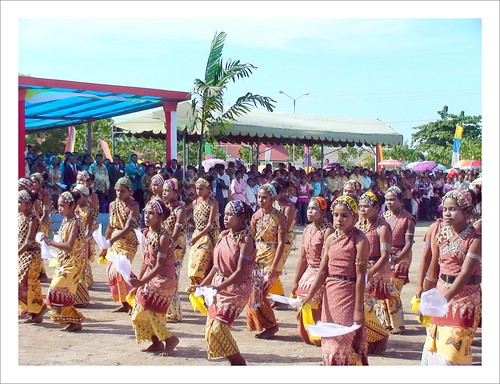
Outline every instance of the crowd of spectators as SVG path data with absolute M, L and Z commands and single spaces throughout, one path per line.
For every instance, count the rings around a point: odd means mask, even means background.
M 219 211 L 223 212 L 226 203 L 233 198 L 246 201 L 253 209 L 257 208 L 257 193 L 261 185 L 274 179 L 282 179 L 286 184 L 286 193 L 291 202 L 295 203 L 297 208 L 297 225 L 302 226 L 307 224 L 307 203 L 311 197 L 320 196 L 330 202 L 343 193 L 344 184 L 350 179 L 359 182 L 360 193 L 371 190 L 378 194 L 382 201 L 386 190 L 393 185 L 399 186 L 403 191 L 405 208 L 419 221 L 433 221 L 440 216 L 442 208 L 440 205 L 442 196 L 451 189 L 473 189 L 477 200 L 476 209 L 480 212 L 481 184 L 473 182 L 479 177 L 479 170 L 452 170 L 449 174 L 439 170 L 430 172 L 414 172 L 410 169 L 394 170 L 383 169 L 379 172 L 358 166 L 347 168 L 340 164 L 327 169 L 313 168 L 308 172 L 302 168 L 297 169 L 290 163 L 279 163 L 275 170 L 269 162 L 259 173 L 257 164 L 252 164 L 248 168 L 238 160 L 227 162 L 227 166 L 219 164 L 207 171 L 213 178 L 212 192 L 219 203 Z M 26 164 L 26 177 L 37 171 L 44 176 L 47 188 L 52 196 L 55 209 L 58 195 L 62 192 L 75 186 L 77 172 L 83 170 L 89 171 L 93 180 L 93 188 L 98 196 L 101 213 L 106 213 L 110 202 L 115 199 L 114 187 L 117 180 L 124 175 L 130 178 L 134 188 L 134 196 L 142 210 L 151 196 L 151 177 L 160 172 L 165 179 L 176 177 L 184 187 L 181 191 L 181 197 L 185 200 L 198 176 L 198 168 L 189 164 L 185 169 L 174 159 L 164 166 L 161 162 L 139 162 L 137 154 L 131 154 L 126 160 L 115 154 L 112 161 L 104 158 L 102 154 L 80 154 L 76 152 L 66 152 L 62 158 L 49 151 L 40 154 L 29 144 L 25 154 Z

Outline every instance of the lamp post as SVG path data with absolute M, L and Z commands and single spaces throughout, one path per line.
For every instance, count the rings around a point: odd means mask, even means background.
M 307 92 L 295 98 L 292 97 L 284 92 L 285 91 L 280 90 L 278 94 L 282 94 L 293 100 L 293 112 L 295 115 L 296 107 L 296 100 L 297 100 L 302 97 L 305 96 L 309 95 L 309 92 Z M 296 162 L 295 161 L 295 146 L 293 143 L 292 163 Z
M 295 98 L 292 97 L 285 93 L 285 92 L 281 90 L 280 89 L 279 94 L 282 94 L 288 97 L 293 100 L 293 111 L 295 114 L 296 100 L 297 100 L 302 97 L 305 96 L 309 95 L 309 92 L 302 94 L 302 95 Z

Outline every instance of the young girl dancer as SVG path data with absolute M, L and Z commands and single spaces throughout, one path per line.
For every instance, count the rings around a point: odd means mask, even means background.
M 153 344 L 141 351 L 150 352 L 162 350 L 161 356 L 170 356 L 180 340 L 168 330 L 166 324 L 166 314 L 172 298 L 177 291 L 178 276 L 175 267 L 175 260 L 173 243 L 162 224 L 168 214 L 168 209 L 161 200 L 153 199 L 146 204 L 144 211 L 145 223 L 147 227 L 143 231 L 145 238 L 145 244 L 143 244 L 143 263 L 139 277 L 132 277 L 130 281 L 132 286 L 137 291 L 131 319 L 135 334 L 138 343 L 148 340 Z
M 22 316 L 29 316 L 25 323 L 41 323 L 47 308 L 43 301 L 41 286 L 39 278 L 42 261 L 40 252 L 40 248 L 35 240 L 39 225 L 39 221 L 33 210 L 33 204 L 36 200 L 36 195 L 31 192 L 26 190 L 18 191 L 18 209 L 19 211 L 18 220 L 18 313 Z
M 321 197 L 315 197 L 310 200 L 307 210 L 307 217 L 310 222 L 303 231 L 303 246 L 301 250 L 300 258 L 297 264 L 294 284 L 291 291 L 292 295 L 307 295 L 318 273 L 320 264 L 324 241 L 333 231 L 332 225 L 326 222 L 327 203 L 325 199 Z M 310 302 L 314 323 L 321 319 L 323 294 L 324 288 L 320 287 Z M 303 312 L 299 309 L 297 320 L 298 320 L 297 327 L 299 334 L 305 343 L 321 346 L 320 340 L 311 340 L 302 322 Z
M 249 230 L 249 224 L 252 213 L 251 206 L 239 200 L 232 200 L 225 207 L 224 224 L 227 230 L 222 232 L 214 251 L 214 266 L 201 285 L 213 288 L 217 291 L 212 304 L 208 308 L 205 339 L 208 347 L 208 359 L 214 359 L 224 357 L 228 359 L 231 365 L 247 365 L 241 354 L 235 341 L 230 332 L 231 327 L 234 321 L 244 309 L 251 292 L 251 279 L 256 253 L 255 242 Z
M 482 259 L 481 246 L 481 234 L 468 221 L 472 208 L 472 200 L 470 194 L 467 190 L 451 190 L 443 197 L 443 227 L 436 233 L 436 240 L 432 245 L 433 250 L 431 264 L 424 281 L 424 290 L 429 290 L 435 286 L 448 302 L 448 311 L 444 317 L 431 317 L 422 356 L 422 365 L 470 365 L 472 361 L 471 347 L 481 314 L 481 263 Z
M 197 199 L 193 203 L 193 216 L 195 224 L 195 230 L 189 242 L 190 248 L 189 255 L 188 276 L 192 286 L 197 286 L 202 282 L 212 267 L 213 263 L 213 250 L 219 234 L 219 208 L 217 200 L 212 196 L 211 181 L 204 178 L 199 178 L 196 182 Z
M 187 211 L 184 203 L 179 200 L 180 196 L 179 191 L 179 183 L 176 178 L 172 178 L 165 181 L 163 185 L 163 200 L 170 212 L 170 214 L 163 224 L 171 238 L 174 247 L 175 263 L 178 279 L 180 278 L 186 247 L 186 223 Z M 178 288 L 169 307 L 167 314 L 169 321 L 182 321 L 182 311 Z M 155 175 L 153 179 L 157 176 Z
M 85 261 L 83 252 L 85 240 L 84 228 L 80 219 L 77 218 L 75 214 L 76 203 L 80 197 L 80 193 L 76 191 L 72 192 L 66 191 L 61 194 L 58 200 L 58 211 L 60 215 L 64 217 L 58 233 L 60 238 L 58 242 L 53 241 L 44 236 L 44 239 L 48 245 L 59 249 L 58 258 L 59 264 L 55 269 L 46 299 L 46 303 L 51 309 L 51 319 L 56 322 L 69 325 L 61 330 L 71 332 L 77 331 L 82 329 L 83 314 L 74 307 L 75 300 L 78 283 L 82 278 Z
M 259 208 L 251 218 L 251 230 L 254 235 L 257 249 L 256 264 L 253 273 L 254 277 L 252 293 L 246 308 L 247 322 L 247 329 L 251 331 L 258 330 L 263 332 L 255 334 L 256 338 L 268 339 L 273 337 L 279 329 L 274 312 L 267 297 L 271 287 L 279 275 L 279 271 L 282 267 L 286 230 L 286 219 L 284 215 L 279 213 L 273 206 L 277 193 L 275 186 L 268 183 L 259 187 L 258 198 Z
M 355 225 L 358 219 L 358 206 L 356 196 L 350 194 L 340 196 L 332 203 L 334 232 L 326 239 L 319 271 L 315 280 L 307 295 L 302 301 L 302 305 L 310 301 L 323 284 L 325 288 L 323 300 L 321 321 L 339 324 L 345 326 L 351 326 L 354 322 L 363 326 L 357 330 L 337 337 L 322 337 L 321 342 L 323 354 L 323 365 L 368 365 L 367 356 L 367 345 L 365 340 L 364 331 L 365 318 L 364 313 L 364 300 L 366 269 L 369 253 L 369 243 L 366 237 Z
M 139 227 L 140 214 L 139 211 L 139 205 L 133 197 L 133 188 L 131 180 L 127 177 L 122 177 L 115 183 L 116 200 L 110 204 L 109 222 L 106 232 L 106 238 L 110 239 L 111 246 L 107 253 L 125 254 L 132 264 L 138 247 L 138 240 L 134 230 Z M 115 302 L 120 302 L 122 305 L 112 312 L 128 312 L 132 309 L 126 300 L 126 296 L 132 288 L 115 269 L 112 262 L 108 260 L 107 271 L 108 283 Z
M 393 287 L 391 279 L 391 273 L 389 261 L 389 254 L 392 236 L 390 227 L 383 217 L 378 216 L 380 208 L 380 203 L 376 194 L 371 191 L 367 191 L 360 197 L 359 206 L 359 220 L 356 225 L 367 237 L 369 242 L 370 250 L 369 258 L 367 268 L 367 283 L 365 295 L 365 317 L 366 333 L 369 352 L 377 354 L 383 353 L 386 349 L 389 334 L 382 324 L 382 320 L 377 316 L 378 306 L 377 300 L 386 300 L 397 294 Z
M 385 194 L 385 202 L 387 209 L 384 213 L 384 218 L 391 227 L 392 235 L 392 241 L 390 253 L 390 258 L 393 286 L 399 294 L 382 304 L 380 313 L 384 318 L 384 326 L 389 330 L 391 334 L 403 334 L 405 329 L 404 325 L 403 306 L 400 296 L 403 286 L 409 282 L 408 274 L 412 259 L 412 250 L 415 227 L 415 219 L 410 212 L 406 211 L 403 206 L 403 194 L 400 188 L 396 186 L 393 186 L 388 188 Z

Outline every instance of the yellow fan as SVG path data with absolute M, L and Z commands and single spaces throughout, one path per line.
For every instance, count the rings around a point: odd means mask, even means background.
M 204 302 L 203 296 L 194 296 L 194 292 L 189 293 L 189 299 L 193 308 L 193 312 L 194 311 L 198 310 L 201 314 L 206 315 L 207 311 L 205 307 Z
M 306 303 L 306 304 L 302 306 L 302 320 L 304 328 L 307 330 L 307 325 L 314 325 L 315 323 L 312 313 L 312 309 L 310 303 Z M 315 336 L 311 336 L 308 330 L 308 333 L 310 340 L 314 341 L 315 340 L 319 340 L 322 338 Z
M 130 293 L 126 295 L 125 299 L 128 304 L 132 307 L 134 307 L 135 301 L 135 294 L 130 294 Z

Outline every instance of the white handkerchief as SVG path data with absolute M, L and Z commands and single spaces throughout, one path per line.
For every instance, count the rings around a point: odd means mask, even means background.
M 209 306 L 212 305 L 214 296 L 216 295 L 217 291 L 216 289 L 210 287 L 206 287 L 204 286 L 202 287 L 197 287 L 195 291 L 194 296 L 198 297 L 203 295 L 205 303 Z
M 138 240 L 140 246 L 142 247 L 144 236 L 142 232 L 138 229 L 134 229 L 134 231 Z
M 300 303 L 300 299 L 295 298 L 291 298 L 279 295 L 273 294 L 269 294 L 269 298 L 276 302 L 281 302 L 279 303 L 287 304 L 293 307 L 297 307 Z
M 92 236 L 98 246 L 102 249 L 108 249 L 111 245 L 109 240 L 105 238 L 102 234 L 102 225 L 100 222 L 97 229 L 93 231 Z
M 36 235 L 35 240 L 40 244 L 41 252 L 41 257 L 44 259 L 50 260 L 56 258 L 58 256 L 57 252 L 50 248 L 46 242 L 41 240 L 43 233 L 39 231 Z
M 333 323 L 324 323 L 319 321 L 314 325 L 307 325 L 307 329 L 312 336 L 321 337 L 331 337 L 343 335 L 356 330 L 360 328 L 362 325 L 354 323 L 350 326 L 343 326 L 339 324 Z
M 119 272 L 127 283 L 130 284 L 131 265 L 130 260 L 125 256 L 127 255 L 110 253 L 108 252 L 106 258 L 112 262 L 113 262 L 113 265 L 117 272 Z
M 444 317 L 448 311 L 448 304 L 444 296 L 435 288 L 434 288 L 422 293 L 421 296 L 420 305 L 419 309 L 422 315 L 427 316 L 440 317 Z

